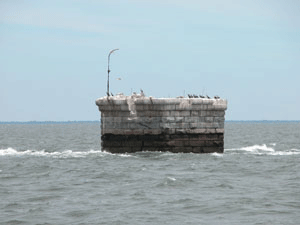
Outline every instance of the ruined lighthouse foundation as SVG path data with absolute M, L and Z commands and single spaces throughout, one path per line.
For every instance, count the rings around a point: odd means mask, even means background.
M 114 153 L 118 153 L 146 151 L 158 151 L 181 152 L 186 153 L 190 152 L 197 153 L 213 153 L 211 152 L 223 153 L 224 149 L 224 130 L 225 112 L 227 108 L 227 100 L 221 99 L 195 98 L 161 98 L 147 97 L 135 94 L 131 96 L 116 95 L 116 96 L 103 97 L 96 100 L 96 104 L 101 112 L 101 143 L 102 149 Z

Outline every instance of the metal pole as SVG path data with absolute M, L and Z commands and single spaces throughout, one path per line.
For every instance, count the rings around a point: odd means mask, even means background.
M 120 50 L 118 49 L 114 49 L 111 51 L 110 52 L 108 56 L 108 73 L 107 88 L 107 96 L 109 96 L 109 76 L 110 70 L 109 66 L 110 60 L 110 55 L 115 51 Z

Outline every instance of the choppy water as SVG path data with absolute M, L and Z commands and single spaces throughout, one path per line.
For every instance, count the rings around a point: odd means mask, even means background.
M 300 218 L 300 122 L 288 123 L 236 123 L 228 122 L 226 126 L 224 154 L 180 154 L 152 152 L 129 154 L 111 154 L 100 150 L 99 123 L 66 124 L 0 124 L 0 224 L 299 224 Z

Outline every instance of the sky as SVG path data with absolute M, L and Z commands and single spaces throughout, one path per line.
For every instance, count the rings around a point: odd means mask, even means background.
M 107 55 L 112 49 L 120 48 L 111 55 L 110 92 L 129 95 L 142 89 L 147 96 L 160 97 L 176 97 L 186 94 L 206 94 L 210 96 L 218 95 L 228 100 L 228 108 L 226 112 L 226 120 L 300 120 L 300 1 L 294 0 L 130 0 L 0 0 L 0 121 L 53 121 L 100 120 L 100 115 L 94 100 L 105 95 L 107 86 Z

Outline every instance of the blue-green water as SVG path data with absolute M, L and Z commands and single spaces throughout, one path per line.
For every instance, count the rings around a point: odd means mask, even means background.
M 225 154 L 175 154 L 167 152 L 147 152 L 131 154 L 110 154 L 100 148 L 99 123 L 47 124 L 0 124 L 0 224 L 299 224 L 300 218 L 300 123 L 239 123 L 227 122 L 225 126 Z

